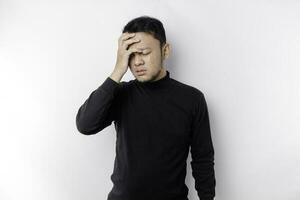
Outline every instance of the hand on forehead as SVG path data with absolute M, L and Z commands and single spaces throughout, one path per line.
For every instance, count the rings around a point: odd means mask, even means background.
M 134 43 L 129 46 L 130 49 L 132 47 L 137 48 L 142 50 L 146 49 L 151 48 L 150 45 L 153 39 L 152 36 L 146 33 L 141 32 L 137 32 L 133 38 L 138 39 L 140 39 L 140 42 Z
M 142 50 L 143 52 L 148 50 L 150 48 L 148 47 L 144 44 L 142 40 L 140 42 L 134 43 L 129 46 L 129 49 L 134 48 L 139 49 L 137 50 Z

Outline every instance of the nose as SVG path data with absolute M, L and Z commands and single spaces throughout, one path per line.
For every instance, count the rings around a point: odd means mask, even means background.
M 145 63 L 144 62 L 142 58 L 140 57 L 142 56 L 136 55 L 134 57 L 134 62 L 135 66 L 141 65 Z

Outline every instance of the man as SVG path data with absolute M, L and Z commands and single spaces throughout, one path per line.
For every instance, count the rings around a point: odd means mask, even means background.
M 116 156 L 114 164 L 114 169 L 111 179 L 114 185 L 108 196 L 108 200 L 187 200 L 188 189 L 185 183 L 186 171 L 186 161 L 190 146 L 192 159 L 191 164 L 196 189 L 200 200 L 214 200 L 215 193 L 214 150 L 211 137 L 207 105 L 203 93 L 194 87 L 182 83 L 170 77 L 170 72 L 164 68 L 163 61 L 170 55 L 170 46 L 166 41 L 165 31 L 162 23 L 157 19 L 147 16 L 141 16 L 130 21 L 124 28 L 118 42 L 118 49 L 116 65 L 110 76 L 93 92 L 79 109 L 76 118 L 77 129 L 83 134 L 89 135 L 98 133 L 114 121 L 117 134 L 116 149 Z M 129 67 L 135 79 L 127 82 L 121 80 Z

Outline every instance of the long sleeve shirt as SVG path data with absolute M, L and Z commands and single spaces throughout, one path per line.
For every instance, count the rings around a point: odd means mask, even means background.
M 214 149 L 211 136 L 208 111 L 204 95 L 199 89 L 180 82 L 170 77 L 170 73 L 167 69 L 167 74 L 162 78 L 153 82 L 140 82 L 135 80 L 116 82 L 109 77 L 94 91 L 90 95 L 79 109 L 76 118 L 76 125 L 79 132 L 86 135 L 96 134 L 114 122 L 116 133 L 116 155 L 114 163 L 114 168 L 111 179 L 113 186 L 106 199 L 108 200 L 188 200 L 188 188 L 185 183 L 187 158 L 190 148 L 191 154 L 191 161 L 192 175 L 195 180 L 195 188 L 200 200 L 213 200 L 215 195 L 215 188 L 216 184 L 214 168 Z

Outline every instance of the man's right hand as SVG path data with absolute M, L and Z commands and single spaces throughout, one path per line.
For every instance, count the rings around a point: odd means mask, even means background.
M 113 72 L 110 76 L 111 78 L 117 82 L 120 82 L 121 79 L 128 69 L 130 55 L 134 52 L 141 52 L 143 51 L 136 48 L 128 48 L 131 44 L 136 43 L 141 41 L 135 37 L 134 39 L 135 33 L 131 33 L 125 32 L 127 33 L 123 33 L 119 38 L 118 43 L 118 48 L 116 64 Z

